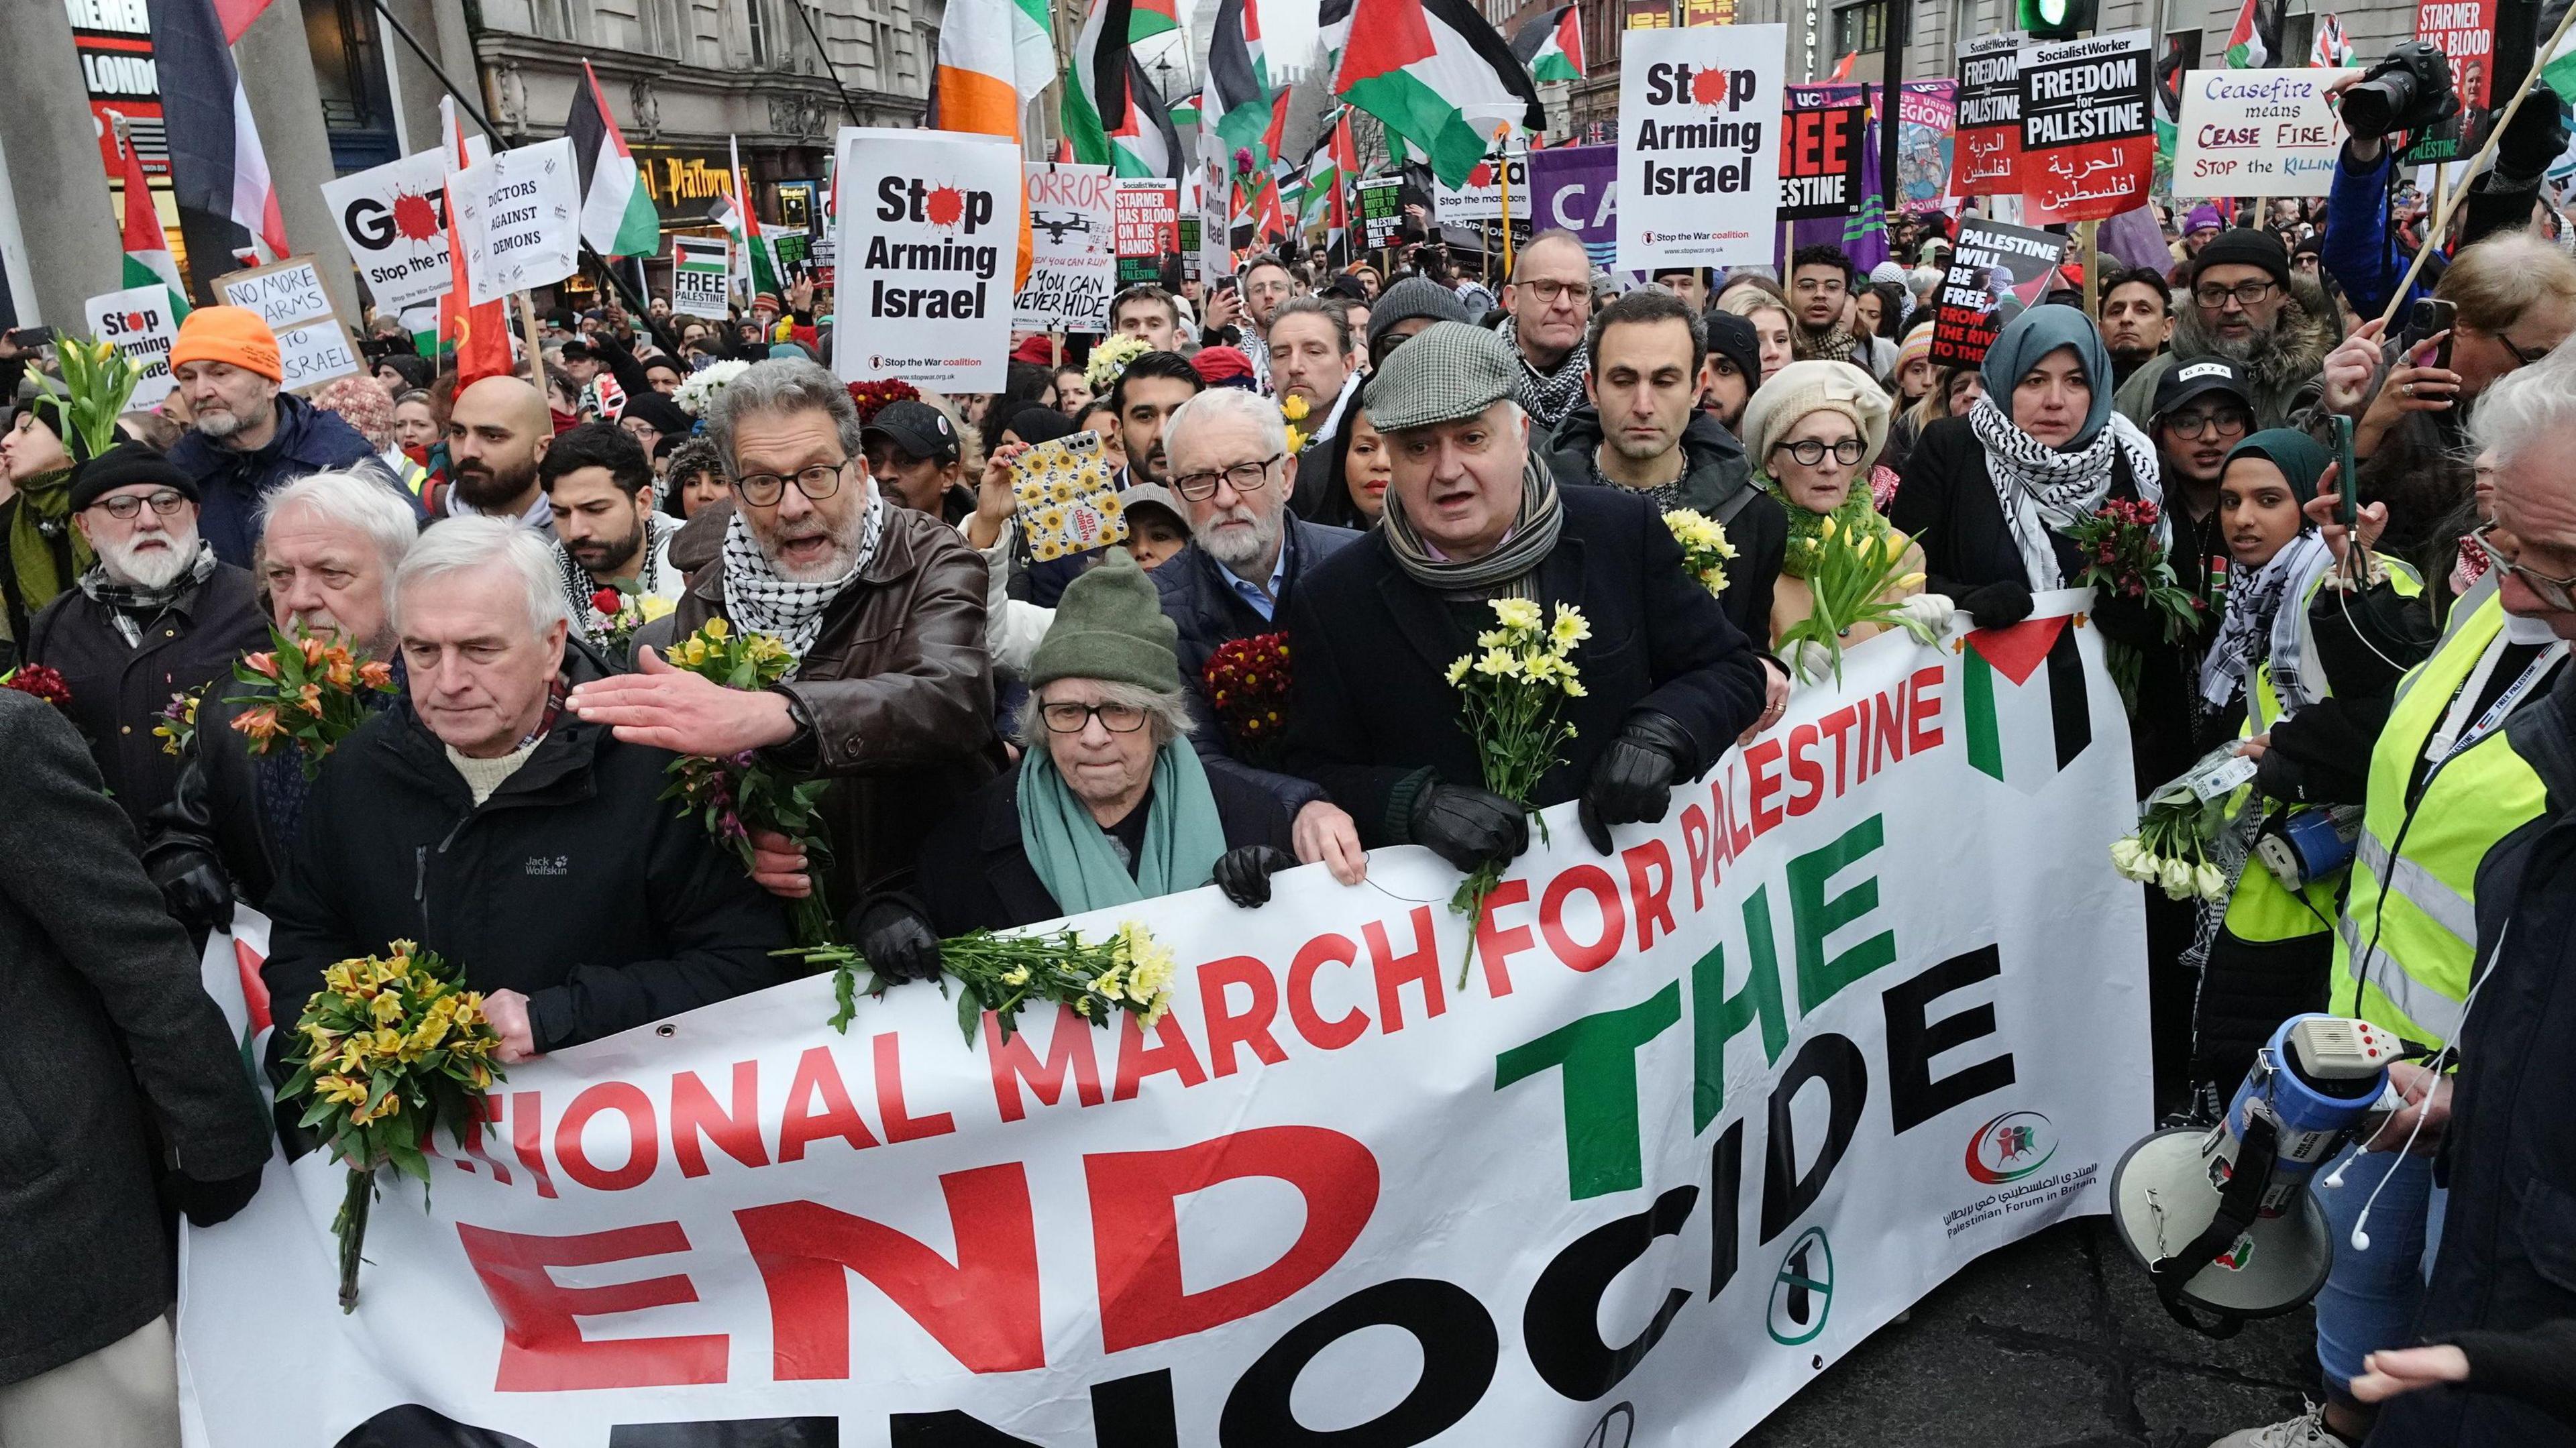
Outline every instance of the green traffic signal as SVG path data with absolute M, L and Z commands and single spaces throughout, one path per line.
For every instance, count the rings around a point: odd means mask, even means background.
M 2036 38 L 2051 39 L 2071 38 L 2096 27 L 2098 0 L 2018 0 L 2019 28 Z

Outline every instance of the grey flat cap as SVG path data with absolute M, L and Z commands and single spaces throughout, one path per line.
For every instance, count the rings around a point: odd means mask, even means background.
M 1497 401 L 1515 396 L 1519 362 L 1509 342 L 1498 332 L 1455 321 L 1436 322 L 1403 344 L 1369 380 L 1367 407 L 1371 422 L 1384 433 L 1476 416 Z
M 1452 289 L 1424 277 L 1405 277 L 1386 288 L 1370 311 L 1368 340 L 1373 351 L 1387 330 L 1398 322 L 1420 318 L 1465 322 L 1474 321 L 1463 302 Z

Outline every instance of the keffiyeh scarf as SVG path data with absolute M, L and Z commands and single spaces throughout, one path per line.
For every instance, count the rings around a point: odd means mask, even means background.
M 1589 372 L 1588 342 L 1580 339 L 1553 370 L 1540 370 L 1519 352 L 1515 320 L 1507 315 L 1496 323 L 1495 330 L 1511 342 L 1522 371 L 1515 389 L 1515 401 L 1542 426 L 1552 428 L 1585 399 L 1584 382 Z
M 730 519 L 721 552 L 722 588 L 726 616 L 735 627 L 777 636 L 800 660 L 816 641 L 827 606 L 867 568 L 880 539 L 885 519 L 885 500 L 872 487 L 857 554 L 848 570 L 835 579 L 810 583 L 780 579 L 754 537 L 742 512 L 736 511 Z
M 2306 528 L 2248 580 L 2231 584 L 2220 632 L 2204 658 L 2199 678 L 2203 715 L 2215 715 L 2249 687 L 2255 667 L 2269 660 L 2274 690 L 2286 718 L 2317 698 L 2302 676 L 2302 598 L 2331 562 L 2331 554 L 2316 530 Z
M 605 647 L 610 640 L 609 621 L 593 606 L 593 598 L 608 585 L 600 584 L 559 541 L 555 550 L 559 574 L 579 630 L 595 646 Z M 634 591 L 637 596 L 658 594 L 660 587 L 664 546 L 678 525 L 657 511 L 648 515 L 640 551 L 640 566 Z
M 166 584 L 154 588 L 110 581 L 104 562 L 95 563 L 80 576 L 76 584 L 88 599 L 104 608 L 129 647 L 140 645 L 144 625 L 201 585 L 213 572 L 218 562 L 210 544 L 200 539 L 188 567 Z
M 1969 413 L 1972 430 L 1985 449 L 1988 474 L 2025 567 L 2028 586 L 2037 592 L 2067 586 L 2051 537 L 2099 509 L 2111 489 L 2117 455 L 2126 455 L 2140 498 L 2161 505 L 2161 490 L 2153 443 L 2117 411 L 2085 447 L 2070 452 L 2052 448 L 2019 429 L 1989 397 L 1980 397 Z

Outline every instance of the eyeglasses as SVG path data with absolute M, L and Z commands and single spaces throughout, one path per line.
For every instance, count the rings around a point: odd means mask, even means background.
M 1809 278 L 1796 279 L 1792 289 L 1800 294 L 1819 293 L 1839 293 L 1847 290 L 1846 280 L 1839 278 Z
M 1116 734 L 1132 733 L 1143 727 L 1148 711 L 1136 705 L 1115 703 L 1101 704 L 1085 704 L 1069 702 L 1051 702 L 1041 705 L 1041 715 L 1047 729 L 1052 733 L 1069 735 L 1083 732 L 1091 719 L 1096 717 L 1107 731 Z
M 2250 413 L 2241 409 L 2228 408 L 2214 411 L 2199 411 L 2176 413 L 2165 419 L 2165 425 L 2181 438 L 2198 439 L 2213 434 L 2223 437 L 2244 435 L 2250 428 L 2252 419 Z
M 2544 346 L 2527 349 L 2516 343 L 2506 334 L 2499 332 L 2494 334 L 2496 340 L 2517 359 L 2518 365 L 2533 365 L 2545 359 L 2553 348 Z
M 2242 307 L 2249 308 L 2261 302 L 2275 290 L 2278 284 L 2268 279 L 2241 283 L 2231 288 L 2213 283 L 2195 288 L 2193 295 L 2202 308 L 2214 310 L 2222 308 L 2231 297 Z
M 2520 579 L 2553 611 L 2576 612 L 2576 576 L 2561 578 L 2537 572 L 2509 558 L 2493 539 L 2497 524 L 2486 523 L 2473 530 L 2470 536 L 2487 554 L 2497 568 Z
M 1219 471 L 1200 472 L 1174 478 L 1171 484 L 1172 490 L 1188 501 L 1203 501 L 1215 496 L 1220 480 L 1240 495 L 1251 495 L 1266 486 L 1270 468 L 1281 461 L 1285 454 L 1281 452 L 1263 461 L 1238 464 Z
M 793 475 L 794 484 L 807 499 L 818 501 L 829 497 L 839 490 L 843 469 L 848 463 L 808 466 Z M 766 507 L 778 503 L 782 498 L 789 479 L 775 473 L 757 473 L 736 478 L 734 485 L 744 501 L 753 506 Z
M 1543 304 L 1552 305 L 1571 293 L 1578 301 L 1589 297 L 1589 287 L 1587 282 L 1540 278 L 1513 283 L 1517 287 L 1527 290 Z
M 1865 457 L 1866 445 L 1860 438 L 1848 438 L 1829 445 L 1815 438 L 1775 444 L 1774 452 L 1786 451 L 1799 465 L 1812 467 L 1820 465 L 1829 452 L 1838 463 L 1848 466 L 1856 465 Z
M 180 492 L 161 490 L 144 497 L 128 495 L 101 500 L 92 506 L 105 510 L 112 517 L 121 521 L 135 518 L 147 502 L 156 515 L 166 517 L 174 515 L 190 503 Z

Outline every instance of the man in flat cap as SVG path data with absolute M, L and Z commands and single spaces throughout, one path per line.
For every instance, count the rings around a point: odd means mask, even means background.
M 1586 837 L 1607 855 L 1613 826 L 1662 819 L 1672 785 L 1696 777 L 1765 712 L 1768 677 L 1752 646 L 1684 566 L 1681 552 L 1650 500 L 1615 489 L 1560 487 L 1530 443 L 1530 420 L 1514 399 L 1519 363 L 1503 336 L 1445 320 L 1409 339 L 1371 380 L 1370 416 L 1391 443 L 1393 472 L 1381 527 L 1318 565 L 1291 599 L 1286 613 L 1296 664 L 1285 749 L 1288 770 L 1317 781 L 1357 822 L 1364 845 L 1421 843 L 1463 869 L 1517 857 L 1529 839 L 1522 810 L 1483 790 L 1477 753 L 1446 671 L 1494 621 L 1488 602 L 1508 596 L 1579 607 L 1592 631 L 1573 656 L 1586 694 L 1562 701 L 1562 717 L 1577 728 L 1561 765 L 1543 777 L 1531 803 L 1542 808 L 1580 797 Z

